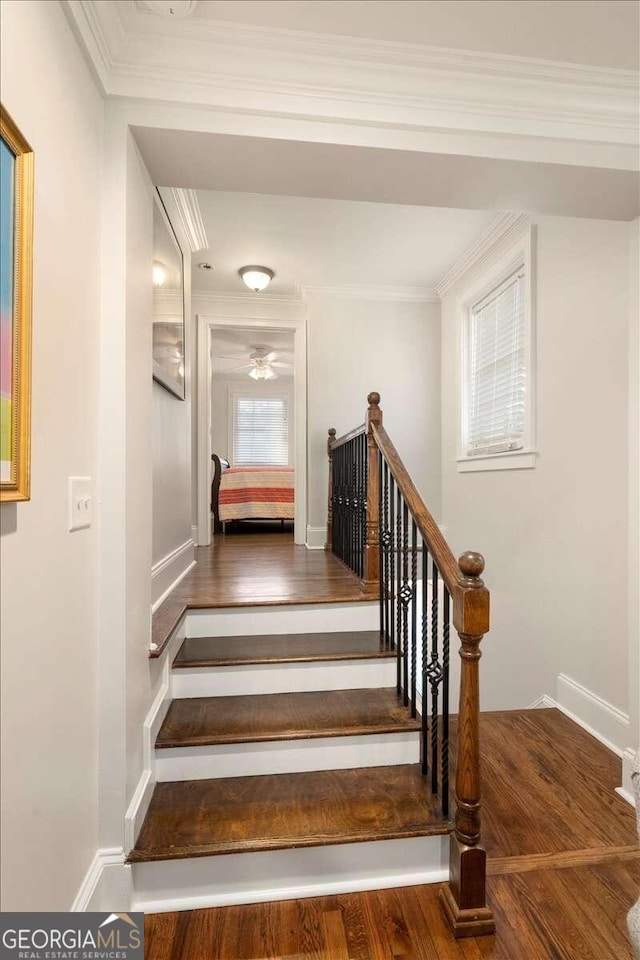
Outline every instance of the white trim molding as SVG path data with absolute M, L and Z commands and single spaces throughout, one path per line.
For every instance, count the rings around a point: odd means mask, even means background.
M 152 566 L 151 572 L 152 584 L 152 613 L 156 611 L 162 603 L 178 584 L 195 565 L 194 552 L 194 540 L 190 538 Z
M 567 675 L 561 674 L 557 676 L 556 697 L 557 706 L 565 714 L 581 726 L 618 756 L 622 757 L 629 738 L 630 723 L 628 715 Z
M 532 221 L 529 214 L 514 212 L 504 212 L 497 215 L 489 225 L 452 266 L 437 284 L 435 290 L 440 299 L 456 287 L 470 283 L 474 277 L 492 264 L 494 260 L 500 256 L 506 246 L 519 240 Z
M 179 188 L 170 188 L 177 209 L 192 253 L 207 249 L 209 245 L 196 190 L 191 189 Z
M 357 300 L 369 300 L 387 302 L 438 302 L 439 298 L 435 288 L 418 286 L 400 285 L 366 284 L 333 284 L 301 283 L 301 291 L 306 299 L 323 298 Z
M 530 469 L 536 467 L 537 451 L 515 451 L 480 457 L 457 457 L 457 469 L 459 473 L 505 470 Z
M 106 96 L 212 107 L 228 111 L 251 111 L 276 119 L 290 117 L 325 123 L 333 121 L 411 131 L 472 132 L 485 136 L 502 134 L 502 140 L 532 137 L 581 142 L 587 150 L 592 143 L 626 147 L 630 164 L 637 137 L 637 75 L 635 71 L 403 42 L 352 37 L 227 22 L 199 17 L 182 19 L 146 16 L 130 3 L 104 3 L 93 0 L 66 0 L 65 8 L 85 46 Z
M 82 912 L 108 910 L 128 911 L 130 907 L 131 891 L 131 868 L 126 865 L 124 850 L 120 848 L 103 848 L 97 850 L 71 907 L 69 912 Z
M 528 705 L 527 709 L 539 709 L 558 708 L 557 702 L 547 695 L 545 694 L 536 699 L 535 701 Z
M 634 788 L 632 777 L 640 768 L 640 752 L 633 749 L 625 749 L 622 754 L 622 782 L 620 787 L 616 788 L 616 792 L 631 805 L 635 807 L 636 803 Z
M 206 313 L 197 312 L 197 504 L 198 544 L 203 547 L 211 542 L 210 491 L 211 483 L 211 335 L 214 328 L 243 327 L 287 330 L 294 334 L 294 432 L 295 504 L 294 539 L 296 544 L 304 545 L 306 533 L 307 487 L 307 334 L 306 315 L 302 301 L 285 300 L 287 307 L 269 300 L 243 296 L 232 300 L 234 310 L 228 303 L 226 312 L 222 313 L 220 301 L 212 300 Z
M 307 525 L 306 532 L 306 548 L 312 550 L 317 550 L 324 549 L 325 547 L 327 535 L 327 529 L 326 525 L 318 526 L 313 526 Z

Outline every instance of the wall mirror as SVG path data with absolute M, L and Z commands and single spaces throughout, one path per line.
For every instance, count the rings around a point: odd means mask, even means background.
M 153 378 L 180 400 L 185 400 L 185 336 L 183 256 L 160 196 L 156 190 L 153 230 Z

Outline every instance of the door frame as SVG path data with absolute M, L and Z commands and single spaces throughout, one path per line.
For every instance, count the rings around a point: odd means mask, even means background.
M 239 327 L 291 331 L 294 336 L 294 464 L 295 474 L 294 543 L 304 545 L 306 540 L 307 496 L 307 341 L 306 318 L 303 306 L 296 304 L 296 315 L 284 319 L 281 315 L 270 318 L 247 315 L 246 308 L 240 316 L 218 315 L 215 308 L 206 313 L 196 313 L 197 342 L 197 534 L 199 547 L 211 544 L 210 486 L 211 442 L 211 343 L 213 330 L 228 327 Z M 287 304 L 287 312 L 291 312 L 291 304 Z

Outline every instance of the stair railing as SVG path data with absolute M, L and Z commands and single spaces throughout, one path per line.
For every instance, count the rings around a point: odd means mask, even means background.
M 396 653 L 397 694 L 414 717 L 419 712 L 422 718 L 421 763 L 432 793 L 439 796 L 444 817 L 449 815 L 449 762 L 451 723 L 449 712 L 450 628 L 451 621 L 461 641 L 459 707 L 456 726 L 455 817 L 450 839 L 450 880 L 441 890 L 441 902 L 456 938 L 493 932 L 494 921 L 486 902 L 486 854 L 480 843 L 479 644 L 489 629 L 489 594 L 481 578 L 485 561 L 479 553 L 465 552 L 457 561 L 406 469 L 382 422 L 379 393 L 371 392 L 365 423 L 338 439 L 334 427 L 328 431 L 329 487 L 327 547 L 359 577 L 364 594 L 379 596 L 381 641 Z

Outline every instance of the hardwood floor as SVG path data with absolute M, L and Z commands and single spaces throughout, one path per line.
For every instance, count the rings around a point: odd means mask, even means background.
M 395 688 L 363 689 L 222 697 L 199 697 L 173 700 L 156 741 L 157 748 L 252 742 L 419 731 L 421 727 L 420 719 L 411 718 L 409 710 L 399 703 Z
M 438 899 L 439 884 L 327 897 L 150 916 L 145 917 L 145 956 L 151 960 L 358 960 L 632 960 L 625 925 L 625 913 L 637 895 L 640 878 L 640 861 L 493 877 L 488 881 L 488 896 L 496 921 L 496 936 L 455 941 L 445 925 Z
M 488 899 L 496 920 L 496 936 L 454 942 L 444 923 L 435 885 L 322 898 L 148 916 L 145 921 L 146 955 L 150 960 L 364 960 L 630 960 L 631 954 L 626 934 L 625 914 L 640 892 L 640 859 L 633 809 L 613 792 L 619 778 L 619 759 L 555 709 L 481 715 L 481 745 L 483 761 L 483 841 L 489 855 Z M 391 792 L 386 802 L 387 816 L 398 817 Z
M 374 599 L 363 595 L 358 578 L 329 552 L 294 545 L 291 534 L 257 534 L 245 533 L 239 536 L 216 536 L 211 547 L 196 548 L 196 565 L 152 616 L 152 640 L 156 647 L 151 656 L 158 656 L 187 608 L 208 608 L 237 606 L 345 602 L 355 602 Z

